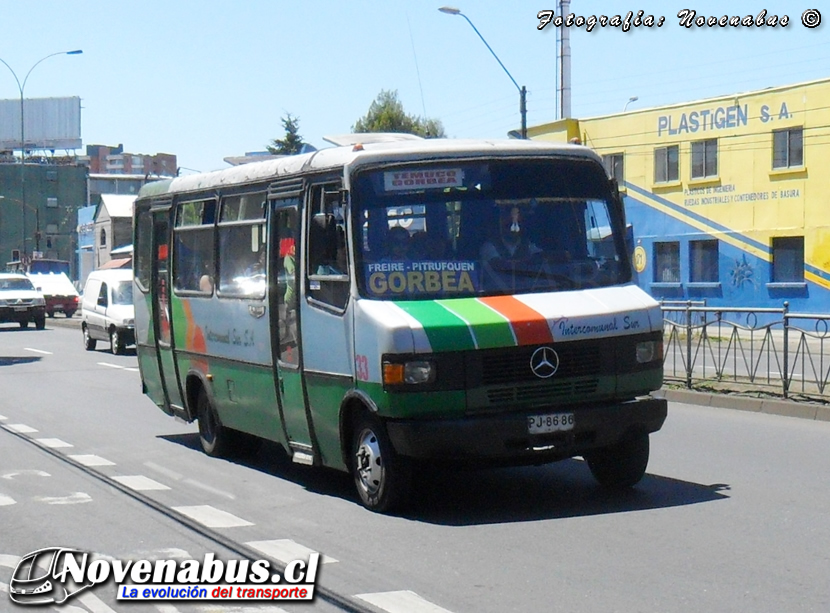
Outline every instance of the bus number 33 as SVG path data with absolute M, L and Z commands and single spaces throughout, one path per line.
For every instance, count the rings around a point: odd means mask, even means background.
M 368 357 L 365 355 L 355 355 L 355 372 L 357 380 L 364 381 L 369 381 L 369 370 Z

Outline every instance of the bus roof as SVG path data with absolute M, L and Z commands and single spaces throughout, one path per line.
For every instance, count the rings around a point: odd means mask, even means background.
M 346 166 L 350 167 L 381 162 L 402 162 L 457 157 L 543 155 L 564 155 L 599 160 L 598 155 L 586 147 L 549 141 L 509 139 L 480 140 L 466 139 L 405 139 L 373 142 L 371 135 L 367 135 L 366 144 L 325 148 L 317 151 L 251 163 L 206 173 L 194 174 L 146 184 L 139 192 L 139 198 L 162 196 L 169 193 L 187 192 L 275 179 Z

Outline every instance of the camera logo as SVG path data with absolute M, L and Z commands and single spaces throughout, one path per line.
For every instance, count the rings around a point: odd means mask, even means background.
M 9 586 L 9 594 L 12 601 L 22 605 L 62 604 L 70 598 L 83 590 L 95 584 L 91 581 L 78 585 L 63 570 L 66 566 L 66 558 L 78 555 L 85 556 L 87 552 L 60 547 L 47 547 L 28 554 L 19 561 L 12 575 Z

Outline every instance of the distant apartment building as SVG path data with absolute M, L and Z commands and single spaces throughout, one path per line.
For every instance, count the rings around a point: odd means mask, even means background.
M 124 152 L 123 143 L 117 146 L 97 145 L 90 145 L 86 147 L 89 170 L 90 174 L 140 175 L 147 177 L 171 177 L 177 175 L 177 159 L 174 154 L 158 153 L 151 155 L 130 153 Z

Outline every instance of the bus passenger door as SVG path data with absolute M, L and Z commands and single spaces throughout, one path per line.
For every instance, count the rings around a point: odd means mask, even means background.
M 154 211 L 153 224 L 153 247 L 155 255 L 153 259 L 152 282 L 154 286 L 151 295 L 155 297 L 152 303 L 152 323 L 155 334 L 161 379 L 167 403 L 172 412 L 182 418 L 187 418 L 182 397 L 178 374 L 173 354 L 170 305 L 170 260 L 169 256 L 170 230 L 169 208 Z
M 300 352 L 298 322 L 299 235 L 298 196 L 273 200 L 271 220 L 271 238 L 272 270 L 276 271 L 271 280 L 271 290 L 269 294 L 274 362 L 276 366 L 275 373 L 280 414 L 290 454 L 295 462 L 309 464 L 313 463 L 313 449 L 302 379 L 302 361 Z

